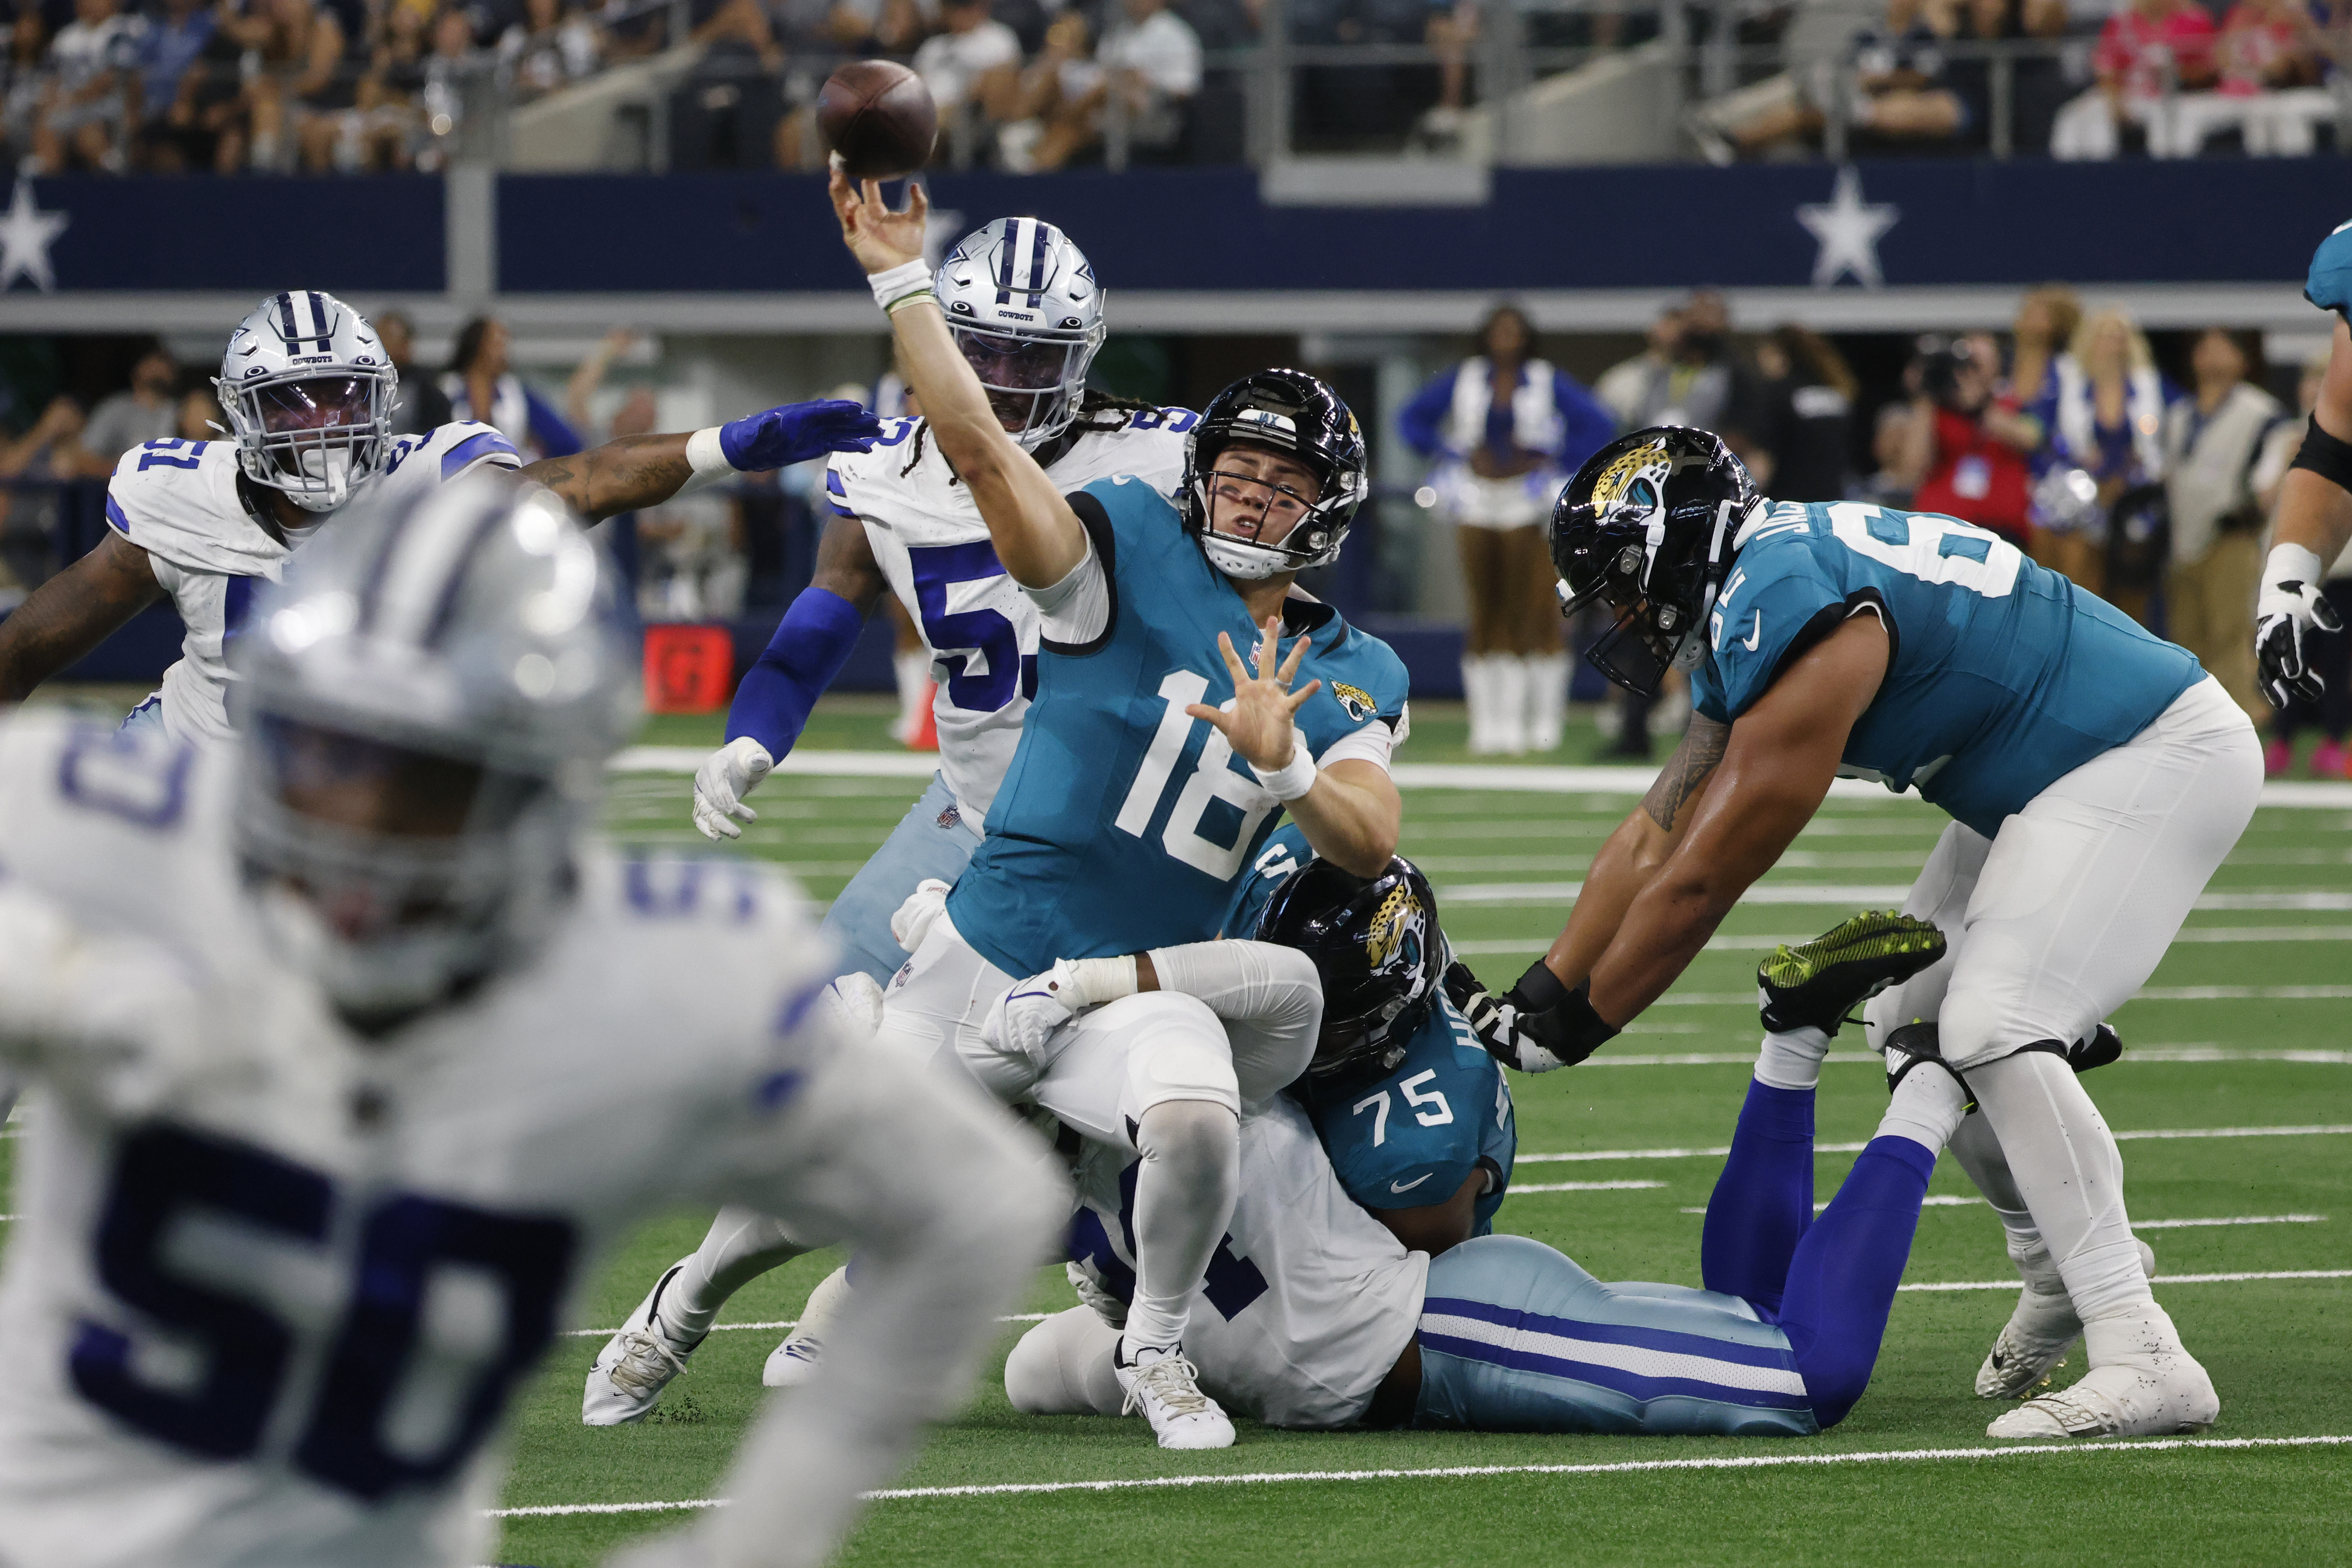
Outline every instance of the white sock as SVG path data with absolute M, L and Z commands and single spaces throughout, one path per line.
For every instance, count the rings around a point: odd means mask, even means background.
M 1822 1064 L 1829 1047 L 1829 1036 L 1819 1027 L 1805 1026 L 1787 1032 L 1768 1032 L 1763 1037 L 1753 1078 L 1771 1087 L 1793 1091 L 1817 1089 Z
M 1562 738 L 1569 672 L 1569 657 L 1564 652 L 1532 656 L 1526 660 L 1530 672 L 1530 750 L 1545 753 L 1558 748 Z
M 751 1209 L 731 1206 L 719 1211 L 703 1242 L 663 1294 L 656 1311 L 663 1328 L 672 1339 L 685 1342 L 697 1342 L 708 1332 L 719 1310 L 731 1296 L 752 1279 L 812 1249 L 792 1239 L 775 1219 Z
M 2046 1051 L 2021 1052 L 1970 1069 L 1969 1077 L 2016 1186 L 2084 1323 L 2153 1301 L 2137 1245 L 2131 1235 L 2121 1188 L 2121 1160 L 2112 1134 L 2066 1061 Z
M 1494 740 L 1494 705 L 1492 687 L 1488 675 L 1491 660 L 1488 656 L 1465 653 L 1460 662 L 1469 727 L 1467 746 L 1473 752 L 1482 752 L 1491 749 Z
M 1238 1120 L 1225 1106 L 1204 1100 L 1176 1100 L 1150 1107 L 1139 1121 L 1135 1142 L 1142 1155 L 1134 1198 L 1137 1279 L 1122 1340 L 1129 1363 L 1139 1348 L 1180 1345 L 1188 1323 L 1192 1298 L 1230 1222 L 1239 1180 Z
M 1517 655 L 1500 655 L 1492 659 L 1494 672 L 1495 745 L 1507 754 L 1522 754 L 1528 749 L 1528 688 L 1529 673 L 1526 660 Z
M 1949 1073 L 1930 1065 L 1921 1065 L 1909 1071 L 1896 1087 L 1874 1136 L 1898 1136 L 1910 1139 L 1934 1154 L 1940 1154 L 1958 1130 L 1966 1112 L 1969 1094 Z

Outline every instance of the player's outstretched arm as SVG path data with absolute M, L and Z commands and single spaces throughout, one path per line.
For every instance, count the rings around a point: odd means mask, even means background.
M 744 677 L 730 707 L 724 743 L 698 767 L 691 818 L 698 829 L 713 841 L 740 837 L 740 823 L 756 820 L 757 812 L 742 801 L 794 744 L 817 700 L 846 663 L 863 626 L 888 585 L 861 521 L 835 517 L 821 538 L 814 579 L 788 608 L 770 643 Z
M 163 595 L 146 552 L 110 530 L 96 548 L 42 584 L 0 624 L 0 701 L 20 702 L 39 684 L 88 654 L 142 609 Z
M 895 210 L 884 204 L 877 181 L 865 181 L 861 191 L 836 168 L 831 178 L 830 193 L 845 244 L 877 287 L 877 298 L 888 311 L 901 370 L 919 402 L 932 437 L 975 499 L 1005 572 L 1024 588 L 1044 589 L 1064 581 L 1086 558 L 1088 542 L 1077 517 L 1041 467 L 1003 429 L 979 379 L 957 346 L 932 294 L 930 275 L 921 260 L 928 199 L 920 185 L 910 186 L 908 207 Z
M 2323 684 L 2309 669 L 2304 644 L 2311 635 L 2341 632 L 2340 619 L 2318 592 L 2327 568 L 2352 542 L 2352 329 L 2339 319 L 2316 408 L 2302 447 L 2281 486 L 2273 547 L 2264 568 L 2257 607 L 2256 644 L 2262 689 L 2273 704 L 2283 707 L 2294 697 L 2317 700 Z
M 836 451 L 868 451 L 880 433 L 879 421 L 859 403 L 824 399 L 782 405 L 735 421 L 687 435 L 657 434 L 620 437 L 572 456 L 546 458 L 520 469 L 520 474 L 554 490 L 580 515 L 593 522 L 628 511 L 658 505 L 677 495 L 742 472 L 768 472 Z
M 768 1177 L 728 1194 L 778 1216 L 797 1235 L 852 1242 L 858 1259 L 857 1312 L 827 1348 L 821 1373 L 767 1410 L 740 1448 L 723 1490 L 733 1505 L 713 1513 L 690 1540 L 621 1556 L 621 1563 L 698 1563 L 813 1568 L 832 1557 L 864 1492 L 894 1474 L 917 1442 L 923 1424 L 950 1411 L 966 1394 L 981 1353 L 1070 1213 L 1069 1191 L 1032 1140 L 976 1090 L 880 1050 L 851 1048 L 817 1069 L 773 1131 L 793 1152 Z

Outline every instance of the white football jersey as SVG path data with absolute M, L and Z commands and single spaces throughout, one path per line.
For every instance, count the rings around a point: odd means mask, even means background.
M 834 1237 L 819 1142 L 838 1118 L 794 1111 L 836 1051 L 819 990 L 836 966 L 791 886 L 749 863 L 587 858 L 577 903 L 534 963 L 376 1044 L 353 1036 L 268 945 L 236 865 L 226 815 L 237 752 L 30 713 L 0 727 L 0 846 L 9 911 L 59 909 L 87 939 L 193 975 L 203 988 L 163 1024 L 127 1005 L 121 968 L 106 986 L 16 974 L 0 1062 L 42 1085 L 21 1150 L 0 1307 L 9 1372 L 0 1382 L 0 1563 L 43 1568 L 303 1568 L 481 1563 L 501 1411 L 614 1244 L 649 1213 L 678 1204 L 742 1203 Z M 73 1027 L 27 1026 L 26 997 L 54 983 L 57 1012 Z
M 261 584 L 277 581 L 288 555 L 333 514 L 285 532 L 283 542 L 248 510 L 238 491 L 237 446 L 233 440 L 192 441 L 173 438 L 149 441 L 124 453 L 110 482 L 104 515 L 112 530 L 147 552 L 155 577 L 184 623 L 183 657 L 165 672 L 162 684 L 163 727 L 173 739 L 223 739 L 232 733 L 226 709 L 229 648 Z M 510 441 L 488 426 L 462 421 L 393 440 L 383 469 L 361 493 L 379 496 L 393 489 L 439 485 L 486 464 L 512 468 L 522 463 Z
M 1023 718 L 1035 689 L 1040 617 L 1033 602 L 1003 570 L 976 503 L 919 419 L 889 420 L 871 452 L 835 454 L 825 475 L 827 499 L 834 515 L 861 519 L 877 561 L 931 651 L 937 688 L 934 705 L 942 773 L 962 816 L 976 830 L 982 826 L 1017 747 Z M 1119 428 L 1082 433 L 1045 471 L 1066 494 L 1104 477 L 1134 476 L 1172 500 L 1181 483 L 1189 433 L 1199 416 L 1187 409 L 1150 409 L 1093 414 L 1095 421 L 1122 420 Z
M 1429 1257 L 1410 1251 L 1347 1196 L 1306 1112 L 1286 1096 L 1277 1095 L 1242 1114 L 1238 1194 L 1228 1233 L 1214 1253 L 1191 1311 L 1183 1349 L 1198 1368 L 1201 1386 L 1226 1407 L 1275 1426 L 1327 1429 L 1357 1422 L 1416 1331 L 1425 1290 Z M 1088 1140 L 1077 1162 L 1079 1210 L 1069 1241 L 1078 1267 L 1110 1294 L 1128 1300 L 1134 1285 L 1131 1210 L 1135 1194 L 1134 1155 Z

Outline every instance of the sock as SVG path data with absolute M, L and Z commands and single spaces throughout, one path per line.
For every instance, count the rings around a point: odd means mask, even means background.
M 682 1344 L 699 1342 L 726 1300 L 754 1279 L 812 1249 L 786 1235 L 781 1223 L 754 1210 L 732 1206 L 720 1210 L 701 1244 L 662 1295 L 656 1312 L 667 1336 Z
M 1528 661 L 1517 655 L 1506 654 L 1493 658 L 1494 744 L 1509 755 L 1526 752 L 1529 742 L 1528 723 L 1529 672 Z
M 893 733 L 904 743 L 911 742 L 920 725 L 923 710 L 931 695 L 931 657 L 926 649 L 901 650 L 894 655 L 894 672 L 900 706 L 899 717 Z
M 1930 1163 L 1955 1136 L 1966 1113 L 1969 1094 L 1948 1072 L 1925 1064 L 1910 1070 L 1897 1086 L 1874 1136 L 1881 1138 L 1897 1136 L 1909 1140 L 1926 1151 Z
M 1870 1142 L 1827 1208 L 1800 1243 L 1789 1267 L 1786 1300 L 1780 1315 L 1820 1426 L 1825 1430 L 1843 1419 L 1865 1390 L 1916 1228 L 1917 1215 L 1937 1156 L 1906 1136 L 1880 1135 Z
M 1806 1026 L 1790 1031 L 1765 1034 L 1754 1072 L 1755 1079 L 1779 1089 L 1811 1090 L 1817 1088 L 1821 1067 L 1829 1047 L 1829 1036 L 1818 1027 Z
M 1142 1155 L 1135 1188 L 1134 1226 L 1137 1279 L 1123 1337 L 1124 1358 L 1131 1363 L 1137 1349 L 1181 1344 L 1193 1298 L 1229 1223 L 1239 1184 L 1238 1118 L 1223 1105 L 1204 1100 L 1175 1100 L 1152 1106 L 1139 1119 L 1135 1142 Z
M 1711 1194 L 1702 1227 L 1702 1281 L 1707 1289 L 1740 1297 L 1770 1313 L 1780 1310 L 1792 1256 L 1812 1222 L 1814 1089 L 1780 1088 L 1759 1080 L 1751 1081 L 1725 1166 Z
M 2018 1053 L 1970 1069 L 1969 1079 L 2021 1195 L 2064 1283 L 2074 1308 L 2084 1321 L 2153 1301 L 2137 1246 L 2130 1232 L 2121 1188 L 2121 1161 L 2113 1135 L 2064 1059 L 2044 1050 Z
M 1531 694 L 1530 744 L 1533 751 L 1549 752 L 1557 749 L 1562 738 L 1570 660 L 1564 652 L 1529 656 L 1527 661 L 1530 673 Z
M 1495 701 L 1490 674 L 1493 659 L 1486 655 L 1465 654 L 1460 662 L 1469 723 L 1468 747 L 1475 752 L 1486 752 L 1494 745 Z

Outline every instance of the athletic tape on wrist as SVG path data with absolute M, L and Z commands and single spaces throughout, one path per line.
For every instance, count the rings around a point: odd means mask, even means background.
M 1137 994 L 1139 984 L 1138 966 L 1133 954 L 1104 958 L 1066 961 L 1062 964 L 1064 986 L 1059 999 L 1074 1010 L 1103 1005 Z
M 2315 587 L 2322 581 L 2324 563 L 2316 553 L 2304 546 L 2289 542 L 2275 544 L 2266 560 L 2262 580 L 2262 588 L 2268 592 L 2283 583 L 2293 582 Z
M 1270 772 L 1252 764 L 1252 769 L 1261 784 L 1279 801 L 1286 803 L 1302 798 L 1312 790 L 1319 771 L 1302 741 L 1294 734 L 1294 747 L 1289 760 L 1280 768 Z
M 869 276 L 868 280 L 877 302 L 887 314 L 933 296 L 933 275 L 927 263 L 919 258 Z
M 735 475 L 737 471 L 726 458 L 720 437 L 720 427 L 713 426 L 696 431 L 687 438 L 686 451 L 691 473 L 676 493 L 686 494 Z

